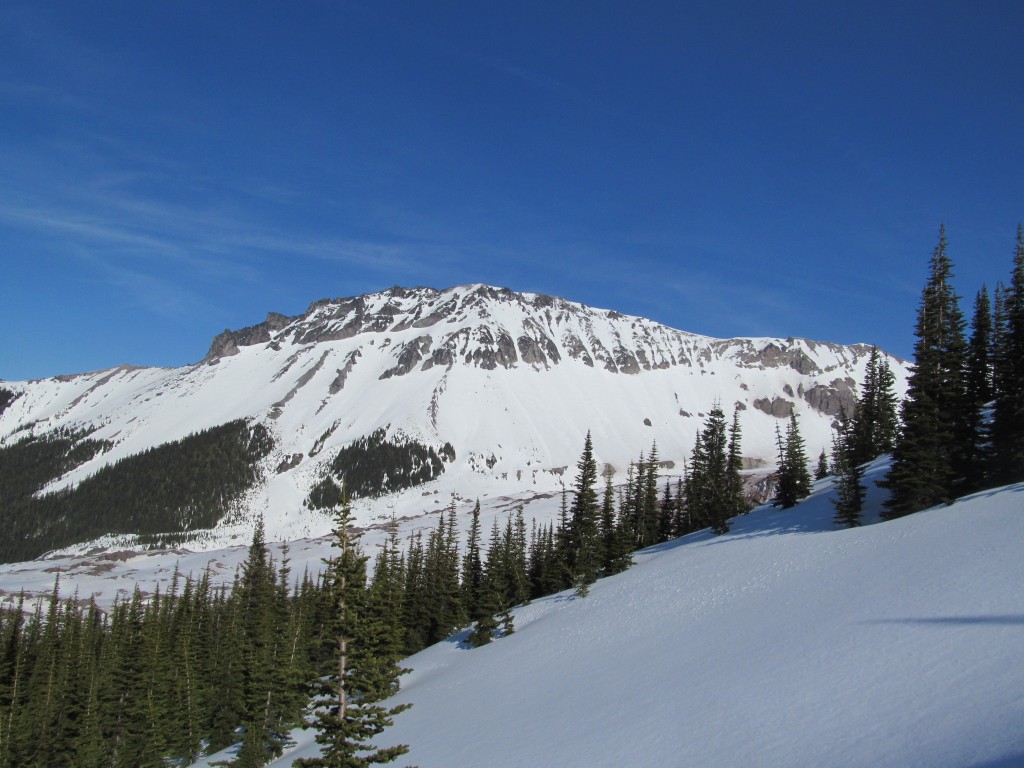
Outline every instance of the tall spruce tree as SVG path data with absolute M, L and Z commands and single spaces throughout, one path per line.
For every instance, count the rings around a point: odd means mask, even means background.
M 659 472 L 660 462 L 656 443 L 652 443 L 643 474 L 643 484 L 640 490 L 642 498 L 644 527 L 642 547 L 657 543 L 659 539 L 659 522 L 660 514 L 659 491 Z
M 571 562 L 573 585 L 578 596 L 586 596 L 590 584 L 595 582 L 600 572 L 603 558 L 599 519 L 600 508 L 596 491 L 597 467 L 594 457 L 591 435 L 588 430 L 581 456 L 577 464 L 578 473 L 575 484 L 570 518 L 571 534 Z
M 784 441 L 777 427 L 777 441 L 779 452 L 778 489 L 773 505 L 788 509 L 810 494 L 811 480 L 803 440 L 799 433 L 797 419 L 795 413 L 791 414 Z
M 965 414 L 963 367 L 965 357 L 964 322 L 959 306 L 959 298 L 952 287 L 953 265 L 947 253 L 947 239 L 944 226 L 929 264 L 929 276 L 923 291 L 915 329 L 914 364 L 901 410 L 902 429 L 893 452 L 892 466 L 883 484 L 891 493 L 882 516 L 889 520 L 941 503 L 948 503 L 954 498 L 963 455 L 958 439 L 962 432 L 957 423 Z
M 992 359 L 993 350 L 991 305 L 987 288 L 983 287 L 976 296 L 971 325 L 972 332 L 968 344 L 965 371 L 965 405 L 967 412 L 962 423 L 963 431 L 960 437 L 963 453 L 964 478 L 961 491 L 968 493 L 984 487 L 990 463 L 989 449 L 991 441 L 985 411 L 994 396 Z
M 372 742 L 408 705 L 386 708 L 378 703 L 396 690 L 400 671 L 393 660 L 374 658 L 371 652 L 370 619 L 365 612 L 366 558 L 360 551 L 347 500 L 343 498 L 336 511 L 332 534 L 338 553 L 325 561 L 324 586 L 334 606 L 327 633 L 334 646 L 334 662 L 328 674 L 313 681 L 317 706 L 311 726 L 317 728 L 316 741 L 323 748 L 321 757 L 300 759 L 294 764 L 301 767 L 349 768 L 390 762 L 409 751 L 407 746 L 376 747 Z
M 487 600 L 484 567 L 480 549 L 480 504 L 478 499 L 471 513 L 471 521 L 466 548 L 462 561 L 461 586 L 463 604 L 469 621 L 475 622 L 484 617 L 490 607 Z
M 726 498 L 730 508 L 728 513 L 730 517 L 746 513 L 748 510 L 741 472 L 742 468 L 741 433 L 739 418 L 739 407 L 735 406 L 728 434 L 729 439 L 726 466 Z
M 848 460 L 858 464 L 862 464 L 893 450 L 897 431 L 897 399 L 893 388 L 895 381 L 887 360 L 876 347 L 872 347 L 860 393 L 853 414 L 847 414 L 851 433 L 848 446 Z
M 856 436 L 853 425 L 844 410 L 841 414 L 833 438 L 833 473 L 836 477 L 836 495 L 833 501 L 835 512 L 834 520 L 836 524 L 848 527 L 855 527 L 861 525 L 861 515 L 866 490 L 862 482 L 864 471 L 863 465 L 855 461 Z
M 1013 259 L 1010 283 L 1002 292 L 1002 302 L 997 304 L 1000 316 L 996 324 L 995 355 L 995 398 L 992 427 L 993 450 L 992 479 L 1000 485 L 1024 480 L 1024 229 L 1018 224 L 1016 246 Z
M 823 448 L 819 455 L 814 474 L 814 480 L 820 480 L 830 475 L 829 469 L 828 458 L 825 450 Z
M 703 428 L 698 435 L 692 452 L 685 501 L 687 509 L 695 521 L 695 526 L 708 526 L 717 534 L 728 533 L 730 517 L 735 513 L 735 501 L 731 496 L 731 482 L 729 478 L 728 440 L 724 414 L 719 404 L 715 403 L 707 417 Z

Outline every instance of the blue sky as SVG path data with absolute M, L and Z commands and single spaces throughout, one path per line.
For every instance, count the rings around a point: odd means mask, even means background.
M 912 354 L 914 314 L 939 225 L 945 223 L 966 313 L 980 285 L 1007 278 L 1017 225 L 1024 215 L 1024 5 L 1018 2 L 523 2 L 54 2 L 9 0 L 0 6 L 0 246 L 2 250 L 0 379 L 19 380 L 128 364 L 179 366 L 202 358 L 216 332 L 260 322 L 268 310 L 297 315 L 318 298 L 348 296 L 396 285 L 450 286 L 474 281 L 552 294 L 715 336 L 764 335 L 875 343 L 902 357 Z

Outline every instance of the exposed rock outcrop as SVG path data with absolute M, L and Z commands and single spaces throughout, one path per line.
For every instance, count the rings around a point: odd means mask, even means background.
M 856 384 L 852 378 L 847 377 L 843 379 L 834 379 L 828 386 L 820 384 L 815 385 L 802 394 L 804 399 L 811 407 L 828 415 L 837 416 L 845 410 L 848 415 L 853 416 L 855 410 L 857 397 L 855 390 Z
M 759 398 L 753 402 L 753 406 L 768 415 L 778 418 L 787 418 L 794 413 L 794 403 L 781 397 L 775 397 L 770 399 L 766 398 Z

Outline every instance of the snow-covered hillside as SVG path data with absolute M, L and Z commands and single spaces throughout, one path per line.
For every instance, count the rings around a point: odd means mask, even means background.
M 411 657 L 398 701 L 413 704 L 381 738 L 381 744 L 406 743 L 412 748 L 405 762 L 424 768 L 465 765 L 512 766 L 678 766 L 783 768 L 833 766 L 949 768 L 1024 766 L 1024 668 L 1019 659 L 1024 630 L 1024 484 L 978 494 L 946 507 L 859 529 L 835 530 L 827 485 L 819 482 L 814 495 L 789 511 L 763 507 L 736 521 L 732 533 L 716 538 L 704 532 L 640 553 L 629 572 L 599 581 L 584 600 L 563 593 L 517 609 L 515 634 L 471 651 L 455 637 Z M 315 751 L 311 733 L 298 731 L 296 746 L 272 766 L 282 767 Z M 868 504 L 877 507 L 880 492 L 874 487 Z M 885 468 L 876 464 L 869 481 Z
M 671 329 L 653 322 L 550 297 L 474 285 L 444 290 L 399 288 L 360 297 L 317 302 L 298 318 L 271 314 L 263 324 L 218 335 L 202 363 L 180 369 L 122 368 L 36 381 L 1 384 L 15 399 L 0 411 L 0 445 L 62 429 L 92 430 L 90 437 L 113 446 L 51 483 L 48 490 L 70 487 L 112 462 L 210 427 L 243 418 L 265 424 L 275 439 L 274 451 L 263 460 L 263 479 L 240 503 L 240 512 L 210 535 L 188 546 L 214 549 L 247 542 L 256 515 L 264 516 L 270 541 L 322 536 L 329 531 L 328 517 L 306 510 L 302 504 L 339 449 L 382 428 L 391 437 L 415 439 L 436 449 L 450 442 L 456 455 L 440 477 L 423 486 L 376 501 L 357 500 L 354 511 L 360 523 L 371 524 L 391 515 L 415 520 L 443 508 L 454 494 L 466 499 L 554 492 L 577 461 L 586 431 L 591 430 L 597 459 L 620 472 L 656 440 L 661 458 L 679 470 L 708 411 L 717 402 L 727 411 L 740 407 L 743 452 L 752 466 L 773 463 L 776 425 L 795 410 L 811 457 L 831 442 L 831 424 L 841 405 L 849 406 L 863 377 L 869 348 L 792 339 L 712 339 Z M 899 394 L 904 391 L 907 371 L 902 361 L 890 359 Z M 125 540 L 90 542 L 78 552 L 93 546 L 125 546 Z

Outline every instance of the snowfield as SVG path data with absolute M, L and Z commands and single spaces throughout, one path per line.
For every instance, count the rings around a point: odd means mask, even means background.
M 381 737 L 380 744 L 407 743 L 412 749 L 399 766 L 699 766 L 705 768 L 822 766 L 992 768 L 1024 765 L 1024 556 L 1024 483 L 978 494 L 952 505 L 860 529 L 835 529 L 829 481 L 821 481 L 812 496 L 790 511 L 762 507 L 735 521 L 731 533 L 716 538 L 705 531 L 638 553 L 630 571 L 595 583 L 587 599 L 561 593 L 515 610 L 515 633 L 479 649 L 467 649 L 459 635 L 410 657 L 397 702 L 413 703 Z M 296 743 L 274 766 L 317 753 L 312 732 L 296 731 Z M 869 504 L 877 510 L 882 493 L 872 484 L 886 469 L 879 461 L 868 475 Z M 228 756 L 222 752 L 199 765 Z
M 475 498 L 557 493 L 578 459 L 588 430 L 592 433 L 596 460 L 615 469 L 617 483 L 624 483 L 629 465 L 655 443 L 671 474 L 679 474 L 710 409 L 718 402 L 728 415 L 740 408 L 742 452 L 750 467 L 770 467 L 777 457 L 776 428 L 792 408 L 811 457 L 829 449 L 841 394 L 853 399 L 865 375 L 870 348 L 789 338 L 713 339 L 669 328 L 652 321 L 553 298 L 470 285 L 439 291 L 394 289 L 353 299 L 318 303 L 258 343 L 251 341 L 196 365 L 173 369 L 123 367 L 31 382 L 3 382 L 18 397 L 0 413 L 0 446 L 63 429 L 89 431 L 92 439 L 109 441 L 112 447 L 47 485 L 47 492 L 72 487 L 110 463 L 211 427 L 244 417 L 263 424 L 275 437 L 275 450 L 261 462 L 262 478 L 214 529 L 195 532 L 186 547 L 211 551 L 249 543 L 257 517 L 263 517 L 268 540 L 312 539 L 330 534 L 330 518 L 303 505 L 341 448 L 382 428 L 392 440 L 410 438 L 437 449 L 449 442 L 457 454 L 441 476 L 412 490 L 353 502 L 353 512 L 359 526 L 376 525 L 396 513 L 403 537 L 457 494 L 470 505 Z M 135 537 L 127 534 L 71 544 L 54 554 L 80 555 L 95 549 L 142 550 Z M 889 356 L 898 395 L 906 390 L 907 364 Z M 423 348 L 444 354 L 436 364 Z

